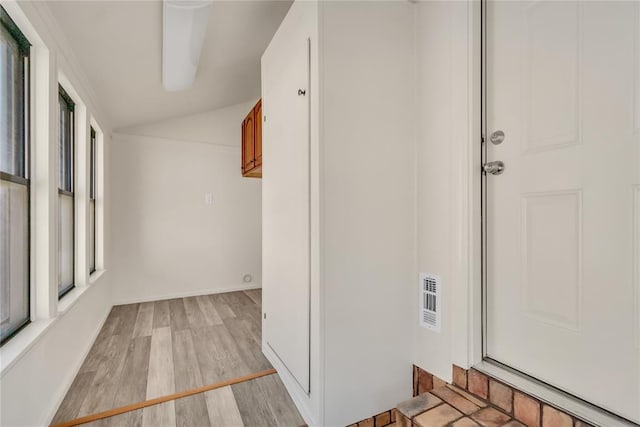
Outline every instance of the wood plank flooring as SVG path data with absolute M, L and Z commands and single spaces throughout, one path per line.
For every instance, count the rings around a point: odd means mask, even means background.
M 238 377 L 271 368 L 261 351 L 261 290 L 252 290 L 117 306 L 113 308 L 53 420 L 54 424 L 117 407 Z M 276 374 L 141 409 L 84 425 L 99 426 L 152 426 L 156 427 L 193 426 L 302 426 L 304 422 Z

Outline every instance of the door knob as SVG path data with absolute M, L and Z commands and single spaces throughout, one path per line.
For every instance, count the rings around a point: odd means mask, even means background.
M 493 161 L 486 163 L 483 167 L 483 171 L 488 174 L 497 175 L 503 174 L 505 166 L 503 161 Z

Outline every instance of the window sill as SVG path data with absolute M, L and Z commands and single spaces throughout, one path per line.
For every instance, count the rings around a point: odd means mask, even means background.
M 33 321 L 29 324 L 0 348 L 0 379 L 34 346 L 35 346 L 46 332 L 56 321 L 60 317 L 69 311 L 77 302 L 81 297 L 92 286 L 78 286 L 73 289 L 58 302 L 58 309 L 57 316 L 53 318 Z M 92 285 L 97 282 L 107 270 L 98 270 L 91 275 L 89 279 L 89 284 Z
M 58 316 L 64 315 L 71 308 L 76 304 L 82 294 L 88 290 L 88 286 L 76 286 L 65 295 L 58 301 L 58 310 L 57 312 Z
M 75 287 L 58 302 L 58 316 L 63 315 L 71 309 L 85 292 L 100 279 L 107 270 L 97 270 L 93 272 L 89 278 L 89 285 L 80 285 Z
M 36 344 L 39 339 L 57 319 L 49 319 L 33 321 L 0 348 L 0 378 L 31 348 Z
M 92 273 L 91 274 L 89 278 L 89 285 L 91 285 L 98 281 L 104 273 L 108 270 L 102 269 L 98 270 L 97 270 Z

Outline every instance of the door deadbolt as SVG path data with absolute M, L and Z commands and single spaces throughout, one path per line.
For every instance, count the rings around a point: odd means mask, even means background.
M 483 167 L 483 171 L 488 174 L 497 175 L 503 174 L 505 166 L 503 161 L 493 161 L 486 163 Z
M 497 130 L 490 135 L 490 140 L 494 145 L 498 145 L 502 143 L 504 141 L 505 135 L 503 131 L 501 130 Z

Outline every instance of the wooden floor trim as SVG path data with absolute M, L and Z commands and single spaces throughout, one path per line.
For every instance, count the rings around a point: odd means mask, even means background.
M 155 405 L 205 392 L 219 388 L 252 380 L 277 373 L 274 368 L 240 377 L 188 390 L 140 402 L 127 405 L 102 412 L 89 415 L 53 425 L 50 427 L 71 427 L 118 415 L 146 407 Z

